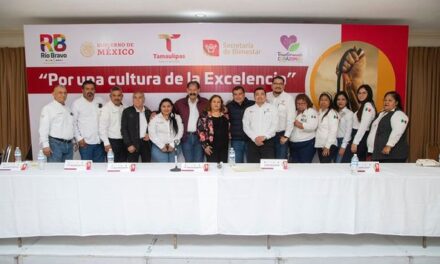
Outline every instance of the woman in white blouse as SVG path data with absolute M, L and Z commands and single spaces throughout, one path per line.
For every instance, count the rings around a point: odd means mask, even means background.
M 166 98 L 159 103 L 159 113 L 149 122 L 149 135 L 152 142 L 152 162 L 174 162 L 174 152 L 176 147 L 176 143 L 179 144 L 183 134 L 183 125 L 181 117 L 174 112 L 174 106 L 171 100 Z
M 297 112 L 295 120 L 293 122 L 293 131 L 291 132 L 289 140 L 290 140 L 290 153 L 289 162 L 300 163 L 311 163 L 315 154 L 315 142 L 316 130 L 318 123 L 318 114 L 314 108 L 313 109 L 313 104 L 310 99 L 306 94 L 298 94 L 295 99 L 296 110 Z
M 349 162 L 349 160 L 343 160 L 344 155 L 347 147 L 351 139 L 351 136 L 353 124 L 353 113 L 350 109 L 349 103 L 349 99 L 347 94 L 345 91 L 341 91 L 336 94 L 334 101 L 334 105 L 335 105 L 339 115 L 339 124 L 337 134 L 337 144 L 338 150 L 335 162 L 338 163 L 345 162 Z M 346 151 L 350 153 L 350 150 Z
M 316 150 L 318 154 L 319 159 L 321 163 L 330 163 L 335 159 L 337 151 L 337 144 L 338 118 L 338 113 L 334 109 L 331 95 L 324 92 L 319 96 L 319 100 L 320 108 L 318 114 L 318 124 L 316 132 L 315 145 Z
M 356 153 L 360 161 L 366 161 L 367 155 L 367 139 L 372 121 L 375 119 L 376 113 L 375 105 L 373 99 L 373 95 L 372 88 L 368 85 L 365 84 L 360 86 L 357 90 L 357 99 L 360 104 L 359 109 L 354 113 L 353 118 L 353 123 L 351 147 L 351 152 L 345 160 L 351 160 L 351 157 Z
M 372 159 L 376 161 L 385 162 L 405 162 L 408 156 L 408 147 L 406 137 L 408 118 L 406 114 L 402 110 L 403 107 L 400 95 L 394 91 L 385 93 L 384 100 L 383 110 L 374 121 L 372 124 L 370 133 L 367 140 L 368 152 L 372 153 Z

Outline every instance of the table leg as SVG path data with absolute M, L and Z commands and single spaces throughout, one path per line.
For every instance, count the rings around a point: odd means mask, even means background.
M 427 247 L 427 238 L 428 237 L 424 236 L 422 238 L 422 247 L 425 248 Z
M 174 249 L 177 249 L 177 235 L 173 235 L 173 245 Z
M 270 235 L 267 235 L 266 244 L 268 250 L 272 249 L 271 248 L 270 239 Z

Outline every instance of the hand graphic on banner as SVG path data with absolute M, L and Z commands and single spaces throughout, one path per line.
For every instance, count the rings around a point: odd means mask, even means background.
M 357 100 L 356 92 L 358 87 L 364 83 L 364 74 L 366 70 L 366 58 L 364 50 L 360 48 L 358 50 L 355 45 L 354 48 L 349 49 L 342 55 L 341 59 L 336 67 L 336 73 L 338 77 L 337 84 L 337 92 L 341 91 L 341 78 L 342 80 L 342 90 L 346 92 L 349 98 L 351 108 L 354 112 L 359 108 L 359 104 Z

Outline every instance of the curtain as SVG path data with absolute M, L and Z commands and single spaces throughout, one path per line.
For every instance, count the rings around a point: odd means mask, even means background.
M 0 149 L 5 149 L 8 144 L 12 145 L 11 157 L 16 146 L 20 147 L 22 154 L 22 158 L 24 159 L 31 147 L 31 143 L 30 128 L 28 110 L 28 99 L 26 85 L 26 77 L 25 56 L 24 47 L 19 48 L 0 48 L 0 103 L 1 107 L 0 118 Z
M 410 148 L 409 161 L 413 162 L 419 158 L 428 158 L 427 155 L 430 146 L 440 146 L 440 47 L 411 47 L 409 50 L 407 80 L 407 91 L 406 110 L 409 117 L 409 142 Z

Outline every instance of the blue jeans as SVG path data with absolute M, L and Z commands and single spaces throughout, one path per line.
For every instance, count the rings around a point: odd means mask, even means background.
M 105 152 L 102 144 L 87 144 L 87 146 L 85 147 L 79 148 L 80 155 L 82 160 L 91 160 L 94 162 L 105 162 Z
M 337 150 L 335 163 L 341 163 L 342 161 L 343 156 L 339 156 L 339 150 L 342 144 L 343 138 L 337 138 L 337 145 L 338 149 Z M 347 146 L 348 148 L 348 145 Z
M 52 151 L 52 153 L 47 159 L 48 162 L 65 162 L 65 160 L 72 160 L 73 158 L 73 146 L 71 142 L 62 142 L 53 138 L 49 137 L 49 145 Z
M 203 162 L 204 160 L 203 150 L 198 135 L 194 133 L 189 133 L 186 139 L 182 144 L 182 149 L 185 160 L 185 162 Z
M 231 140 L 231 146 L 234 150 L 235 154 L 235 159 L 236 163 L 244 163 L 244 158 L 246 155 L 247 150 L 249 142 L 246 140 Z
M 315 153 L 315 138 L 312 139 L 307 141 L 299 142 L 290 142 L 290 157 L 289 162 L 294 163 L 311 163 L 313 160 Z
M 276 135 L 274 139 L 275 140 L 274 144 L 275 150 L 275 159 L 287 159 L 288 147 L 289 146 L 288 141 L 284 144 L 281 144 L 280 141 L 280 137 L 285 135 L 285 131 L 280 131 L 282 132 L 276 132 Z
M 151 161 L 154 162 L 169 163 L 173 163 L 175 160 L 175 151 L 171 152 L 162 152 L 161 149 L 154 144 L 152 144 L 151 155 Z M 179 152 L 179 147 L 177 150 L 178 154 Z

